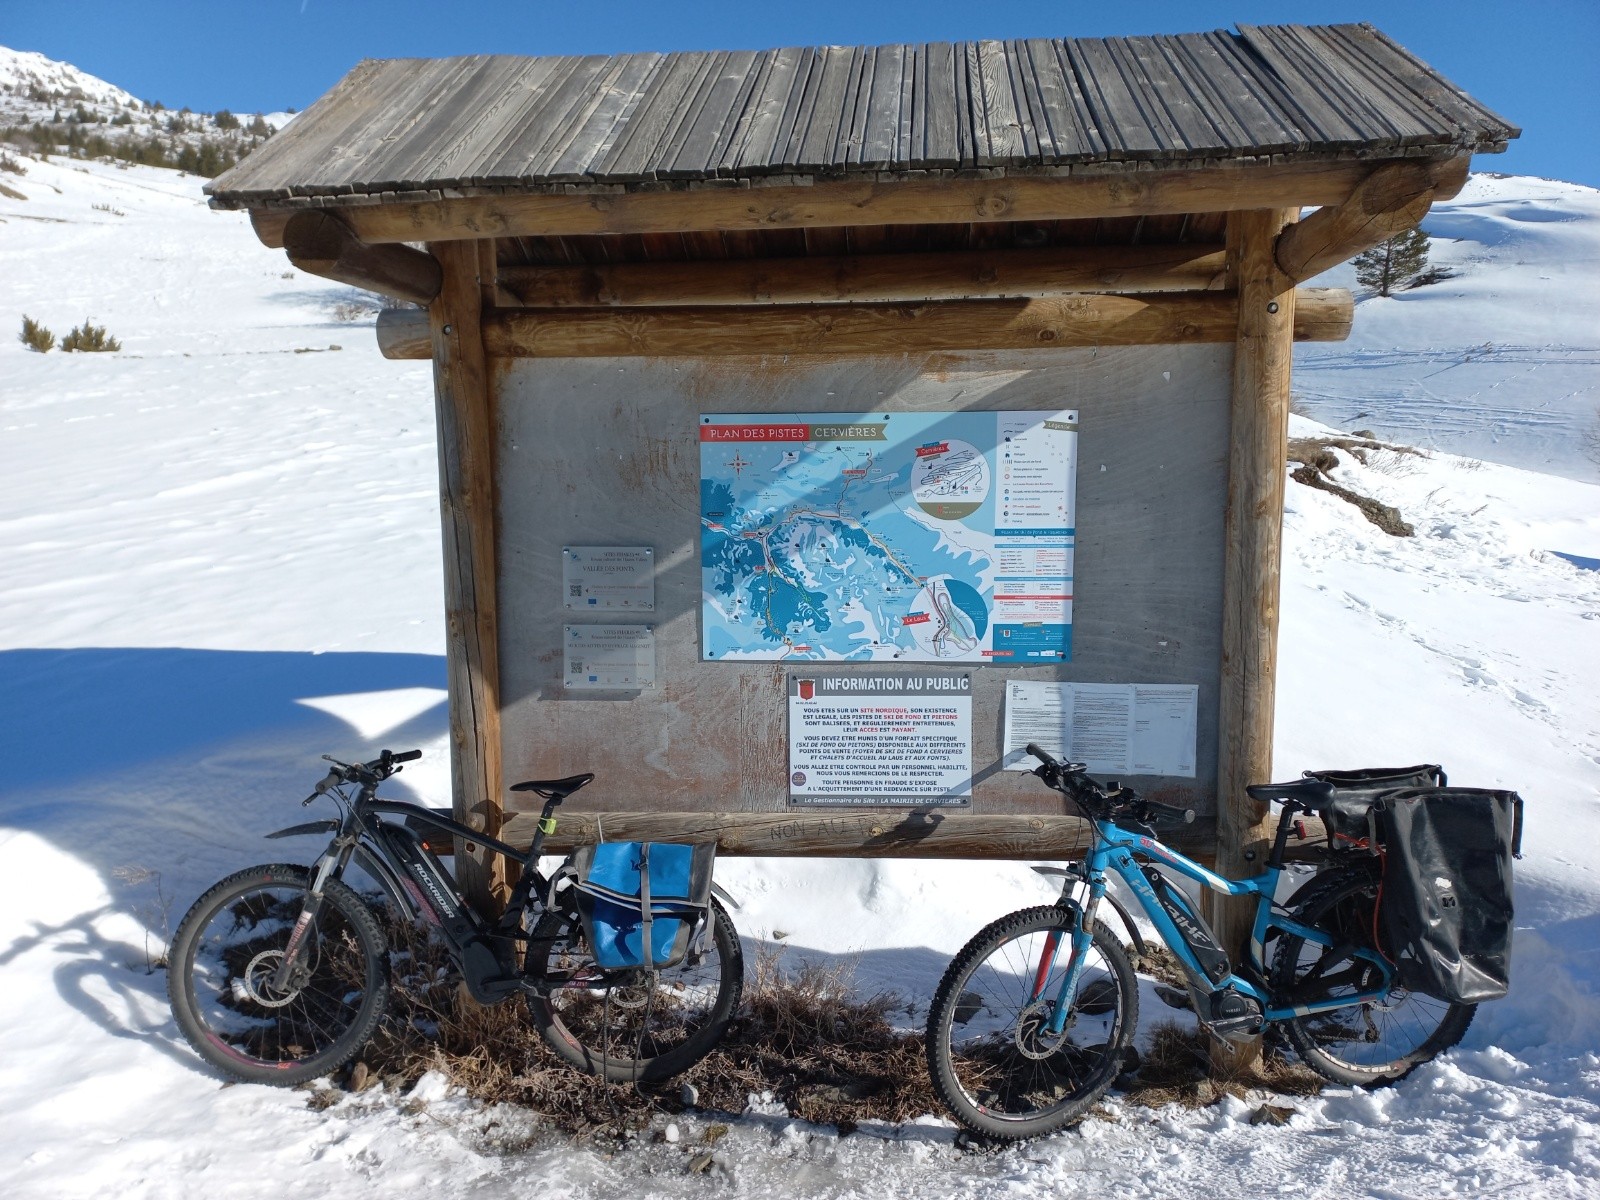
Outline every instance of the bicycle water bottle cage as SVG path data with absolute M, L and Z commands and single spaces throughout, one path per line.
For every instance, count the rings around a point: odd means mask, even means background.
M 517 783 L 510 786 L 509 790 L 516 792 L 533 792 L 547 800 L 559 803 L 568 796 L 590 783 L 595 777 L 593 773 L 584 773 L 556 780 L 531 780 Z

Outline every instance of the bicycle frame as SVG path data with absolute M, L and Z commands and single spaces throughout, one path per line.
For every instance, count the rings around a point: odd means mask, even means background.
M 303 931 L 314 921 L 326 880 L 341 877 L 354 860 L 403 910 L 440 930 L 475 1000 L 491 1004 L 531 985 L 514 959 L 512 942 L 522 931 L 524 912 L 531 900 L 548 905 L 552 882 L 536 869 L 545 836 L 553 827 L 552 806 L 542 815 L 533 843 L 526 852 L 462 824 L 446 814 L 412 803 L 377 798 L 374 785 L 362 785 L 354 799 L 335 789 L 328 793 L 343 809 L 340 821 L 320 821 L 268 834 L 269 838 L 332 831 L 334 838 L 312 866 L 312 886 L 280 970 L 286 986 Z M 503 914 L 493 925 L 457 895 L 454 878 L 410 823 L 416 821 L 450 836 L 484 846 L 522 868 Z M 407 825 L 381 819 L 384 815 L 406 818 Z
M 1109 874 L 1115 874 L 1127 886 L 1167 947 L 1179 958 L 1191 980 L 1206 980 L 1205 972 L 1134 858 L 1146 857 L 1226 896 L 1255 896 L 1256 909 L 1242 974 L 1237 968 L 1227 978 L 1206 987 L 1210 992 L 1233 988 L 1260 1004 L 1263 1020 L 1270 1022 L 1327 1011 L 1381 999 L 1387 994 L 1394 975 L 1390 966 L 1376 951 L 1351 946 L 1352 955 L 1378 966 L 1383 983 L 1377 988 L 1341 998 L 1286 1005 L 1272 995 L 1265 981 L 1265 943 L 1279 931 L 1292 934 L 1318 945 L 1332 947 L 1338 943 L 1328 934 L 1273 910 L 1273 898 L 1283 873 L 1282 848 L 1290 811 L 1285 811 L 1269 866 L 1261 874 L 1237 882 L 1226 879 L 1148 835 L 1125 829 L 1108 820 L 1096 821 L 1094 841 L 1084 863 L 1089 890 L 1088 904 L 1074 907 L 1079 917 L 1072 934 L 1072 960 L 1058 991 L 1049 1027 L 1052 1034 L 1061 1034 L 1069 1017 L 1068 998 L 1074 993 L 1091 940 L 1089 932 L 1099 905 L 1106 896 Z M 1040 999 L 1060 948 L 1060 938 L 1053 933 L 1045 942 L 1029 1001 Z

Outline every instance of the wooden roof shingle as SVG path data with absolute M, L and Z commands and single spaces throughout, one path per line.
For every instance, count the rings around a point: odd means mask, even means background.
M 1259 160 L 1467 153 L 1499 150 L 1520 132 L 1368 24 L 1322 26 L 1240 26 L 1237 32 L 1098 39 L 1054 39 L 531 58 L 499 56 L 364 61 L 278 135 L 206 187 L 215 206 L 227 208 L 428 199 L 500 192 L 693 186 L 708 181 L 892 178 L 962 171 L 1055 173 Z

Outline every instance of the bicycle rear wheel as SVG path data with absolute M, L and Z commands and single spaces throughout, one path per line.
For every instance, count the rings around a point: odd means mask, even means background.
M 732 922 L 720 903 L 711 901 L 711 931 L 702 948 L 693 948 L 679 965 L 656 971 L 602 969 L 596 964 L 576 913 L 558 909 L 542 915 L 531 936 L 525 967 L 528 976 L 545 981 L 540 991 L 529 995 L 530 1012 L 541 1036 L 561 1058 L 581 1071 L 615 1082 L 656 1081 L 682 1072 L 709 1053 L 722 1037 L 742 995 L 744 969 L 741 946 Z
M 299 866 L 280 864 L 247 868 L 219 882 L 198 899 L 182 920 L 170 948 L 168 988 L 175 1021 L 192 1047 L 208 1064 L 245 1081 L 287 1086 L 328 1073 L 353 1057 L 371 1036 L 383 1014 L 388 996 L 387 944 L 378 923 L 360 897 L 338 880 L 328 881 L 315 927 L 307 930 L 297 973 L 288 987 L 279 991 L 271 985 L 310 890 L 310 872 Z
M 1006 1141 L 1044 1135 L 1081 1119 L 1111 1085 L 1121 1069 L 1137 1023 L 1138 1001 L 1135 975 L 1123 947 L 1102 925 L 1094 925 L 1062 1035 L 1050 1035 L 1048 1025 L 1073 957 L 1071 938 L 1077 915 L 1069 909 L 1048 906 L 1014 912 L 983 929 L 957 954 L 939 984 L 929 1015 L 926 1044 L 934 1087 L 957 1121 L 971 1131 Z
M 1336 1083 L 1374 1088 L 1398 1081 L 1416 1067 L 1460 1042 L 1470 1024 L 1477 1006 L 1453 1004 L 1395 987 L 1382 999 L 1283 1021 L 1286 1035 L 1306 1065 Z M 1339 944 L 1328 947 L 1285 933 L 1274 956 L 1272 980 L 1278 1003 L 1286 1005 L 1356 994 L 1377 988 L 1382 976 L 1376 965 L 1350 954 L 1345 947 L 1371 948 L 1380 877 L 1374 869 L 1362 867 L 1345 870 L 1325 881 L 1316 879 L 1292 914 L 1300 922 L 1331 933 Z

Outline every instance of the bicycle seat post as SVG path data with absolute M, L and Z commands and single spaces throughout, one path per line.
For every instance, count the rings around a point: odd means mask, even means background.
M 1267 866 L 1275 870 L 1282 870 L 1285 865 L 1285 853 L 1288 836 L 1293 826 L 1296 814 L 1305 810 L 1305 806 L 1292 799 L 1285 799 Z

